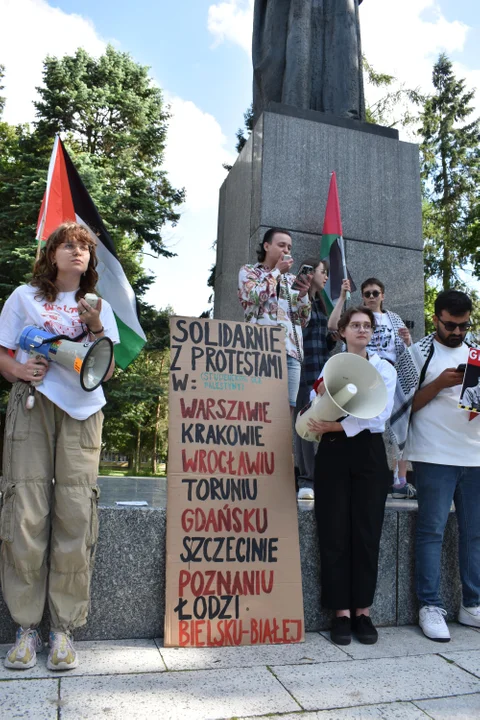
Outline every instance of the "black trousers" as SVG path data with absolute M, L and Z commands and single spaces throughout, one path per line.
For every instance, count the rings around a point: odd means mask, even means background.
M 373 602 L 377 579 L 379 547 L 386 499 L 391 483 L 382 435 L 365 430 L 353 437 L 347 437 L 343 432 L 324 434 L 318 448 L 315 465 L 315 508 L 321 560 L 321 593 L 323 606 L 335 610 L 369 607 Z

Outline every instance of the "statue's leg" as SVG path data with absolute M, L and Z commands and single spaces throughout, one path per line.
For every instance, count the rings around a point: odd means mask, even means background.
M 326 112 L 344 117 L 349 117 L 357 119 L 365 119 L 360 34 L 358 11 L 358 0 L 324 0 L 324 69 L 321 108 Z
M 289 14 L 291 0 L 255 0 L 254 21 L 252 44 L 252 56 L 254 76 L 253 83 L 253 99 L 254 115 L 257 119 L 270 101 L 282 103 L 282 92 L 285 69 L 285 59 Z
M 283 82 L 282 103 L 296 107 L 310 109 L 311 62 L 312 0 L 291 0 L 287 35 L 285 72 Z
M 310 108 L 314 110 L 324 111 L 323 92 L 325 69 L 325 43 L 324 39 L 325 27 L 325 0 L 312 0 L 311 25 L 311 70 L 310 93 Z

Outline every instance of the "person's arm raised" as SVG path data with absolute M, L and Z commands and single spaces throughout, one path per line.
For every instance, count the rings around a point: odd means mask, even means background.
M 329 318 L 328 323 L 328 329 L 332 332 L 336 332 L 338 328 L 338 323 L 343 310 L 343 308 L 346 298 L 346 294 L 351 291 L 350 285 L 350 281 L 348 279 L 344 279 L 342 283 L 340 296 Z

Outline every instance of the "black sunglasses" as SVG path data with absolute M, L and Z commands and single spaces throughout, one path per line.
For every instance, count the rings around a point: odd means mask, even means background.
M 472 323 L 468 321 L 461 323 L 456 323 L 449 321 L 444 321 L 438 317 L 438 319 L 442 324 L 448 332 L 453 332 L 458 327 L 461 332 L 465 332 L 472 327 Z
M 371 298 L 369 297 L 377 298 L 380 296 L 381 292 L 377 290 L 372 290 L 374 291 L 365 291 L 363 292 L 363 296 L 366 298 Z

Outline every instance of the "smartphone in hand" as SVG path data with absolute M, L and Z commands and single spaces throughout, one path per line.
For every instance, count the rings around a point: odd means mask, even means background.
M 314 267 L 308 264 L 302 264 L 302 265 L 292 285 L 292 289 L 294 290 L 298 290 L 300 289 L 297 283 L 297 279 L 301 276 L 306 276 L 310 275 L 314 273 Z

